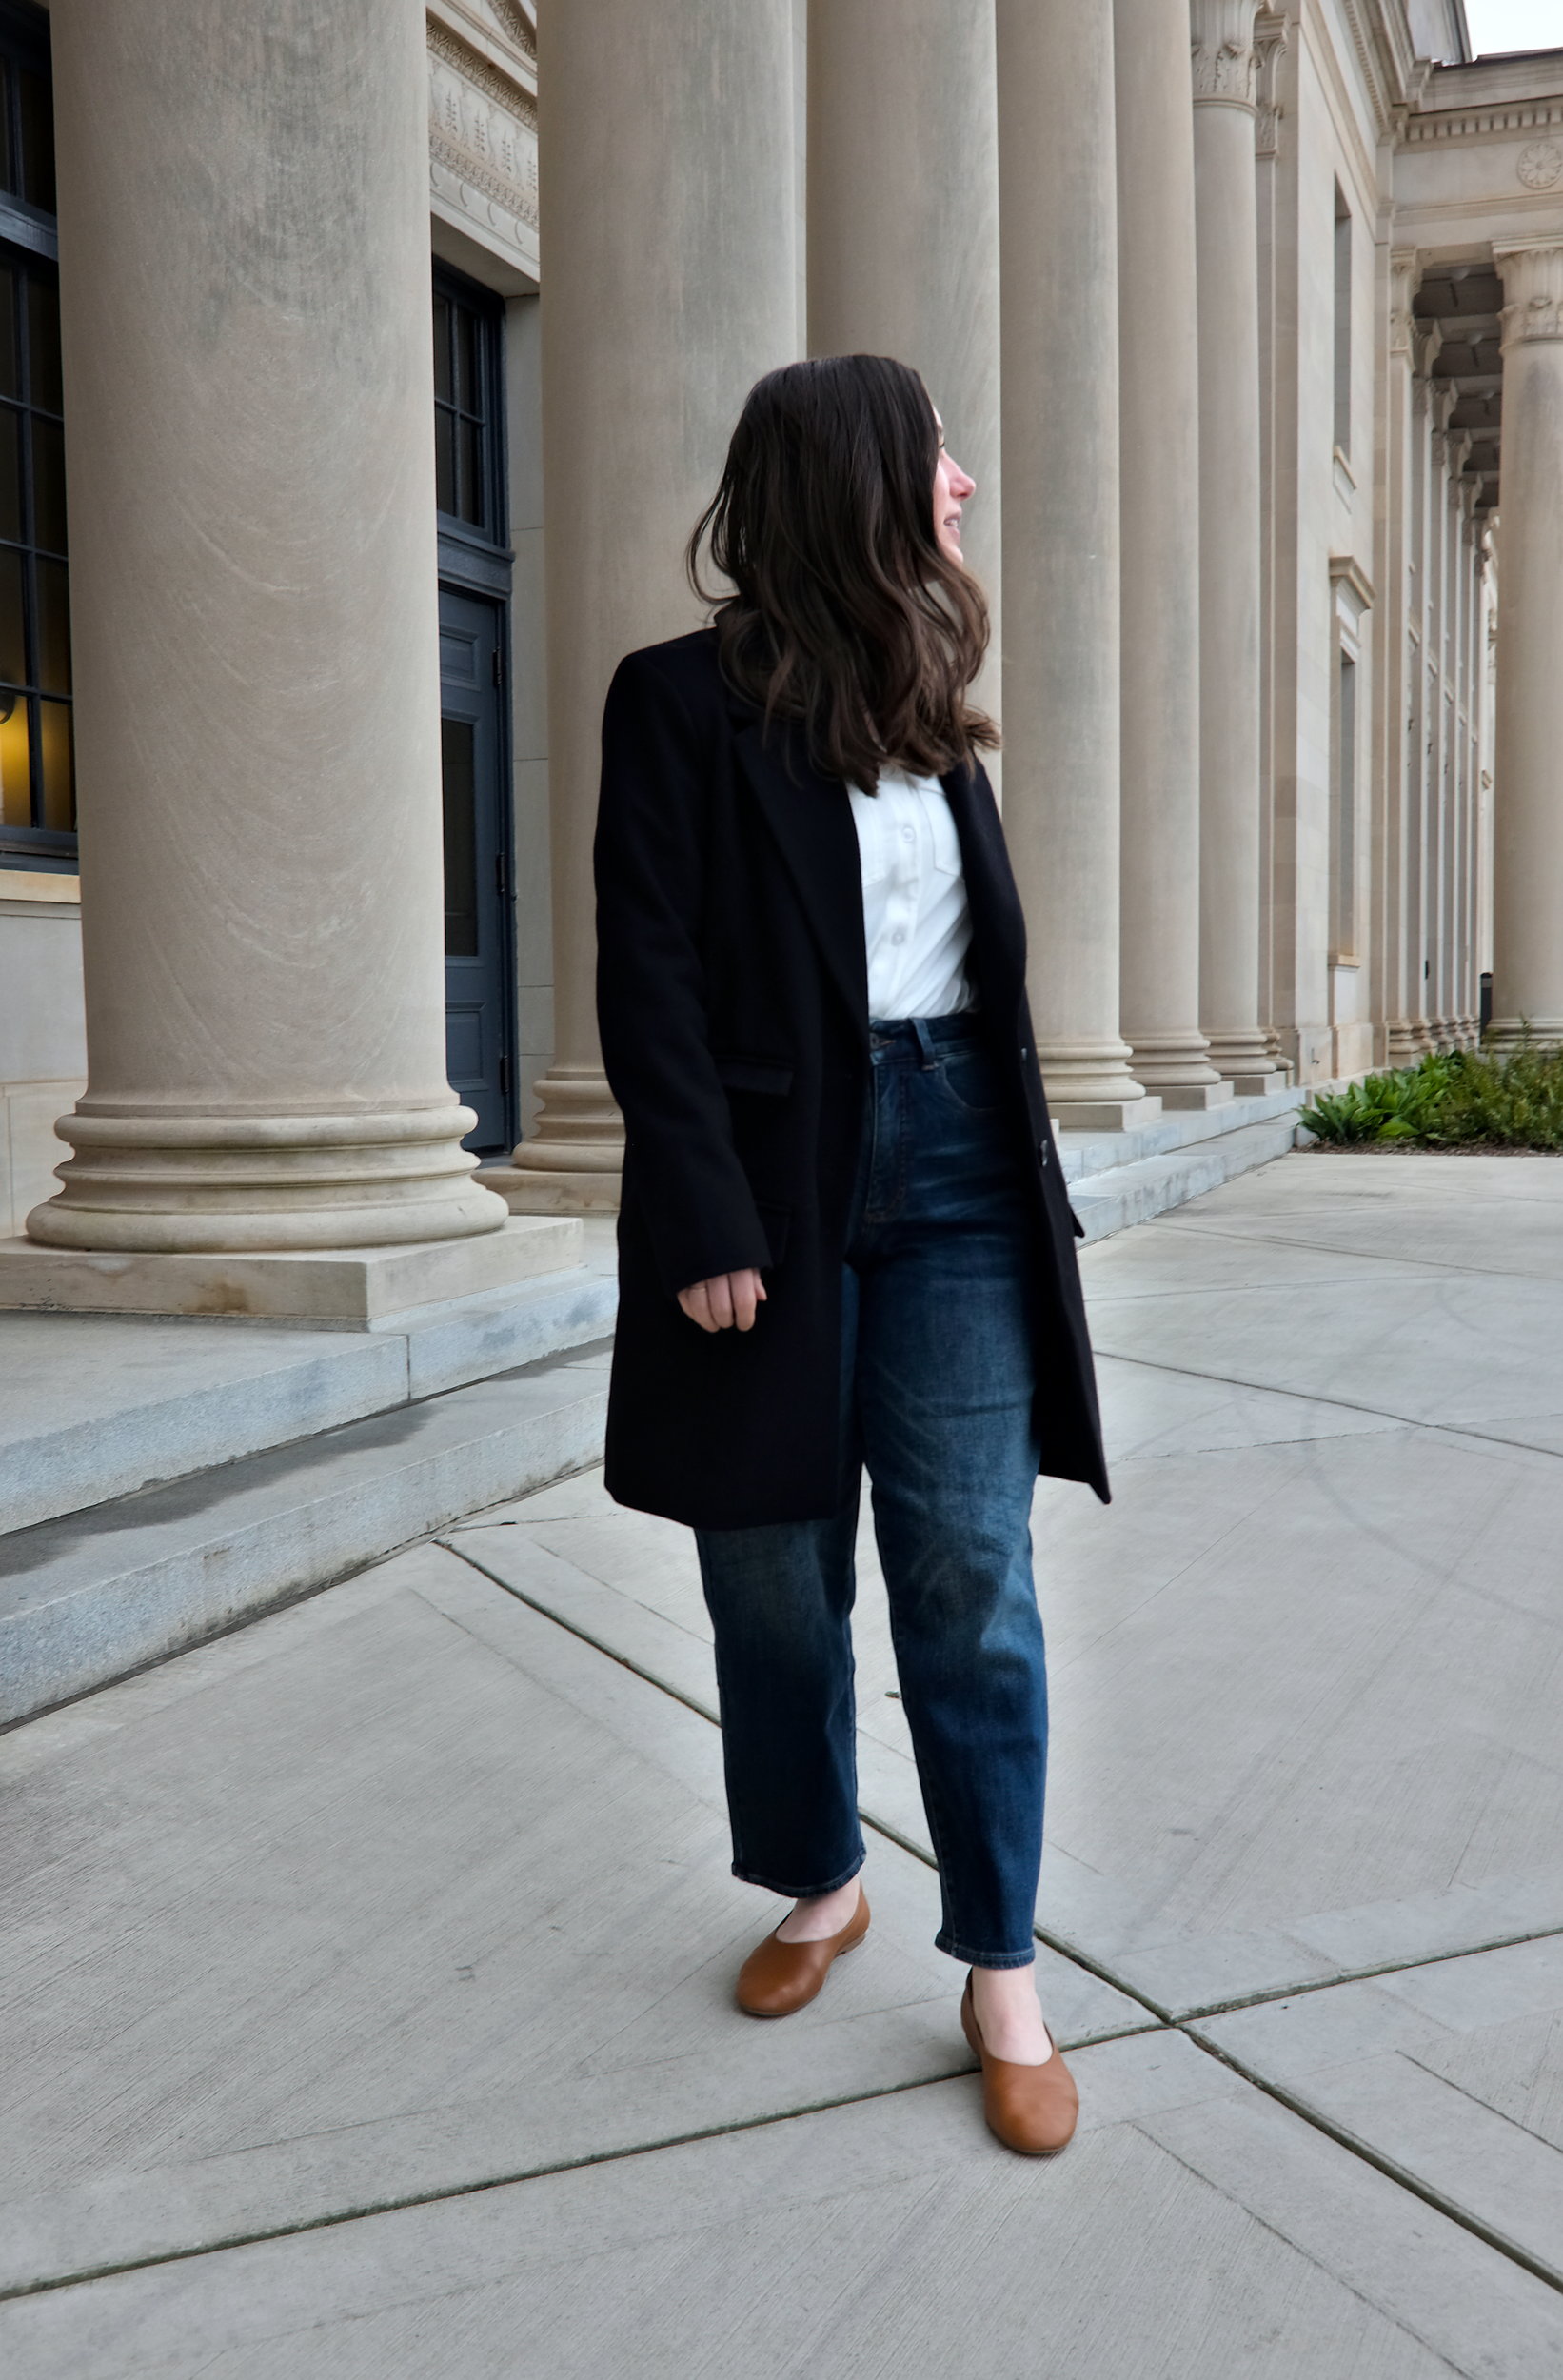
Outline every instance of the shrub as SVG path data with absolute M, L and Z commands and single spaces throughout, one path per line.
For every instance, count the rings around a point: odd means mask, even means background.
M 1390 1145 L 1396 1142 L 1430 1148 L 1485 1145 L 1549 1151 L 1563 1151 L 1563 1049 L 1537 1047 L 1527 1038 L 1506 1051 L 1430 1053 L 1415 1067 L 1371 1075 L 1341 1092 L 1322 1094 L 1300 1113 L 1300 1121 L 1323 1142 L 1334 1145 Z

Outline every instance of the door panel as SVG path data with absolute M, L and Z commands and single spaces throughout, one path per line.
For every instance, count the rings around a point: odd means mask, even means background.
M 509 805 L 505 797 L 501 676 L 505 614 L 502 606 L 442 586 L 440 600 L 447 1067 L 452 1086 L 480 1120 L 465 1145 L 486 1158 L 505 1154 L 516 1139 L 511 1108 L 512 995 L 508 905 Z

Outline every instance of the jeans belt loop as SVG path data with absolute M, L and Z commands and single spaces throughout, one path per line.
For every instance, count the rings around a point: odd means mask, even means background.
M 923 1071 L 936 1069 L 938 1061 L 935 1046 L 925 1019 L 920 1017 L 909 1021 L 919 1044 Z

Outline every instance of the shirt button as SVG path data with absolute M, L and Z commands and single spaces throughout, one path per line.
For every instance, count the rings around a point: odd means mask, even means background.
M 904 929 L 897 928 L 893 933 L 891 939 L 893 943 L 899 945 L 904 942 L 905 937 Z
M 905 825 L 901 830 L 902 841 L 909 843 L 915 840 L 915 829 L 909 825 Z

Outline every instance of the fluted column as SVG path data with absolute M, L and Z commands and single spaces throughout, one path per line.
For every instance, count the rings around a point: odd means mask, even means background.
M 1190 0 L 1194 84 L 1200 423 L 1201 1021 L 1214 1065 L 1241 1092 L 1278 1088 L 1259 1014 L 1260 715 L 1260 436 L 1255 130 L 1256 0 Z
M 810 0 L 808 33 L 807 312 L 810 354 L 864 352 L 893 355 L 920 370 L 943 419 L 950 451 L 978 482 L 962 526 L 964 560 L 988 595 L 993 629 L 989 661 L 973 693 L 979 704 L 997 714 L 1000 706 L 1000 597 L 999 206 L 994 27 L 991 10 L 954 8 L 948 0 Z
M 1121 1021 L 1138 1081 L 1171 1106 L 1207 1107 L 1231 1099 L 1231 1085 L 1212 1067 L 1199 1023 L 1199 563 L 1198 388 L 1193 128 L 1185 78 L 1188 34 L 1183 0 L 1115 0 L 1121 499 Z
M 89 1088 L 59 1130 L 73 1147 L 61 1192 L 29 1218 L 30 1237 L 59 1248 L 182 1254 L 356 1247 L 485 1234 L 505 1222 L 503 1202 L 474 1184 L 460 1137 L 475 1122 L 445 1083 L 424 10 L 411 0 L 338 0 L 325 16 L 268 0 L 237 14 L 219 0 L 60 0 L 51 16 L 59 137 L 60 237 Z
M 1004 514 L 1006 829 L 1029 924 L 1032 997 L 1039 1052 L 1055 1112 L 1063 1123 L 1113 1129 L 1160 1112 L 1133 1074 L 1119 1026 L 1119 583 L 1118 261 L 1112 13 L 1073 0 L 998 0 Z
M 1525 1024 L 1543 1042 L 1563 1042 L 1563 245 L 1536 242 L 1494 249 L 1505 289 L 1502 478 L 1503 545 L 1498 586 L 1494 843 L 1494 1022 L 1495 1035 L 1512 1041 Z
M 757 377 L 797 355 L 792 0 L 543 0 L 538 11 L 544 454 L 555 990 L 553 1063 L 538 1086 L 543 1105 L 534 1133 L 518 1145 L 505 1192 L 515 1210 L 612 1209 L 618 1202 L 623 1130 L 603 1071 L 595 1021 L 592 866 L 603 702 L 623 654 L 698 625 L 700 614 L 683 574 L 683 543 L 713 490 L 742 400 Z

